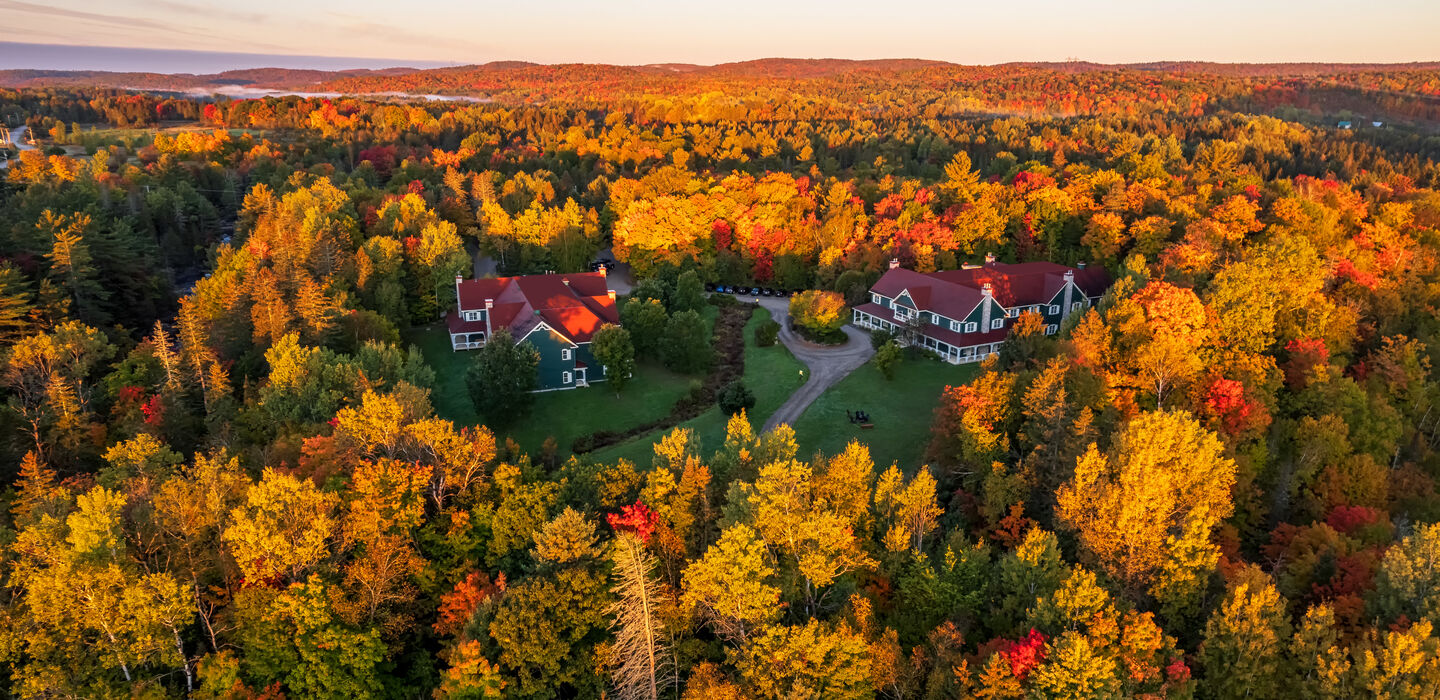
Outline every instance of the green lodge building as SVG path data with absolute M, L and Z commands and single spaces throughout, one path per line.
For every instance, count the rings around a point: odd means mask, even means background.
M 925 347 L 952 364 L 976 362 L 998 352 L 1011 327 L 1023 312 L 1041 315 L 1046 334 L 1054 335 L 1068 316 L 1095 304 L 1112 282 L 1105 268 L 1081 263 L 1074 268 L 1048 262 L 997 263 L 991 255 L 983 265 L 968 265 L 961 269 L 921 273 L 902 268 L 893 260 L 889 269 L 871 288 L 869 301 L 853 308 L 853 323 L 859 327 L 896 333 L 901 343 Z
M 457 308 L 446 317 L 453 350 L 461 351 L 480 348 L 495 331 L 508 330 L 518 343 L 528 342 L 539 351 L 538 388 L 542 391 L 579 388 L 604 379 L 604 370 L 589 351 L 591 338 L 604 324 L 619 324 L 615 291 L 608 288 L 604 269 L 598 272 L 536 275 L 465 280 L 456 277 Z

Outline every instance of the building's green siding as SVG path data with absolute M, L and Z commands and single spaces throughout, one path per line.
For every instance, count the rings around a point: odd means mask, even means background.
M 904 306 L 913 310 L 918 308 L 914 303 L 912 299 L 907 292 L 903 292 L 894 299 L 894 304 Z
M 541 355 L 538 370 L 538 390 L 569 388 L 574 387 L 573 376 L 574 364 L 573 353 L 570 360 L 562 359 L 562 350 L 572 348 L 571 343 L 558 333 L 547 328 L 538 328 L 530 333 L 525 340 L 534 346 Z M 570 382 L 565 381 L 565 372 L 571 372 Z

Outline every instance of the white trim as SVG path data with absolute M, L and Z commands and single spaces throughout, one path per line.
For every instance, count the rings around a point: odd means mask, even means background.
M 1059 315 L 1061 311 L 1060 305 L 1056 304 L 1050 304 L 1049 307 L 1049 315 Z
M 573 350 L 570 348 L 561 348 L 561 360 L 573 360 Z
M 562 383 L 567 384 L 573 384 L 573 373 L 570 371 L 562 371 Z
M 523 342 L 532 334 L 538 330 L 543 329 L 550 331 L 562 338 L 565 342 L 569 343 L 572 348 L 578 347 L 578 345 L 566 335 L 551 327 L 542 320 L 533 328 L 523 336 L 515 341 L 516 344 Z
M 961 322 L 952 320 L 949 324 L 950 330 L 953 332 L 960 332 L 962 326 Z
M 967 322 L 965 325 L 965 333 L 975 333 L 978 329 L 978 322 Z
M 1058 331 L 1058 325 L 1055 324 L 1051 324 L 1046 327 L 1046 335 L 1055 335 Z
M 998 330 L 1004 328 L 1004 319 L 998 318 L 992 320 L 991 324 L 992 330 Z

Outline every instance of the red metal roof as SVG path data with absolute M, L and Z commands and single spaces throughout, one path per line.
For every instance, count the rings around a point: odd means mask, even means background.
M 1005 307 L 1015 307 L 1048 303 L 1063 287 L 1066 272 L 1073 273 L 1076 284 L 1086 296 L 1100 296 L 1109 285 L 1111 278 L 1102 266 L 1072 268 L 1049 262 L 1029 262 L 1017 264 L 989 263 L 980 267 L 955 270 L 947 270 L 924 274 L 901 268 L 888 270 L 873 287 L 872 291 L 894 299 L 903 291 L 908 291 L 920 309 L 934 312 L 955 320 L 963 319 L 979 304 L 984 284 L 990 283 L 994 298 Z
M 518 339 L 528 333 L 542 321 L 575 343 L 588 342 L 595 331 L 607 323 L 619 323 L 619 318 L 615 300 L 610 296 L 605 274 L 601 272 L 520 276 L 516 277 L 467 280 L 458 282 L 459 311 L 483 310 L 487 299 L 492 302 L 490 325 L 493 330 L 508 329 Z

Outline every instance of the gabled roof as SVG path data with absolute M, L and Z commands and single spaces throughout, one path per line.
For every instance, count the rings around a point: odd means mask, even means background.
M 487 298 L 493 302 L 490 321 L 492 330 L 508 329 L 517 339 L 527 334 L 542 322 L 574 343 L 587 342 L 605 323 L 618 324 L 619 318 L 615 300 L 610 296 L 604 272 L 549 274 L 459 281 L 458 286 L 459 311 L 483 311 Z
M 1005 307 L 1013 307 L 1049 303 L 1064 287 L 1066 273 L 1073 273 L 1076 286 L 1087 296 L 1099 296 L 1111 284 L 1108 272 L 1101 266 L 1074 268 L 1048 262 L 1029 262 L 1017 264 L 988 263 L 984 266 L 924 274 L 901 268 L 889 269 L 872 288 L 874 292 L 893 298 L 902 291 L 909 290 L 920 309 L 935 312 L 955 320 L 963 319 L 981 301 L 983 284 L 990 283 L 994 299 Z M 918 289 L 925 289 L 923 301 Z
M 902 268 L 891 268 L 871 287 L 871 291 L 893 299 L 906 290 L 919 309 L 934 312 L 956 320 L 964 318 L 979 304 L 981 297 L 979 289 L 958 285 L 943 279 Z

